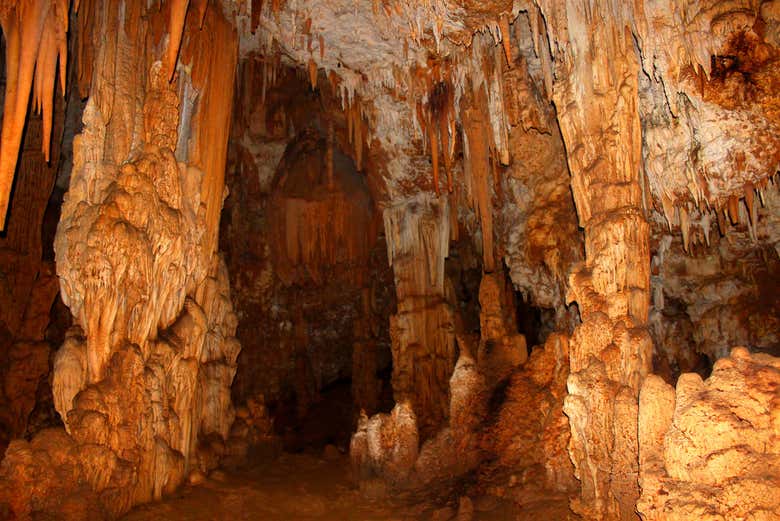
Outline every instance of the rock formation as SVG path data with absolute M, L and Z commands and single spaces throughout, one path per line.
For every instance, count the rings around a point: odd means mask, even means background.
M 217 222 L 209 223 L 210 213 L 220 213 L 227 135 L 218 118 L 230 115 L 231 98 L 212 94 L 214 88 L 203 80 L 211 74 L 222 74 L 201 36 L 231 29 L 219 12 L 209 8 L 204 24 L 210 31 L 185 38 L 186 59 L 198 72 L 193 79 L 201 104 L 196 125 L 183 130 L 194 140 L 179 150 L 179 122 L 188 109 L 179 97 L 177 85 L 186 83 L 181 72 L 176 83 L 169 83 L 170 72 L 154 59 L 153 24 L 135 23 L 145 6 L 103 3 L 84 6 L 82 31 L 97 21 L 103 36 L 90 52 L 97 56 L 83 119 L 84 129 L 74 143 L 74 165 L 55 243 L 57 267 L 64 300 L 77 322 L 55 357 L 52 388 L 55 404 L 67 431 L 51 430 L 40 433 L 31 442 L 13 441 L 2 464 L 3 499 L 19 517 L 60 510 L 67 516 L 116 515 L 177 488 L 189 471 L 207 464 L 198 454 L 210 434 L 227 439 L 234 416 L 229 393 L 240 346 L 234 337 L 236 325 L 226 268 L 213 248 Z M 119 9 L 132 9 L 123 26 L 117 26 Z M 221 39 L 227 53 L 231 48 L 231 39 Z
M 317 452 L 336 462 L 347 448 L 358 490 L 377 499 L 403 492 L 455 499 L 436 512 L 472 516 L 482 503 L 461 493 L 490 494 L 532 517 L 541 497 L 557 502 L 556 513 L 596 520 L 780 519 L 780 437 L 777 400 L 780 311 L 780 109 L 780 3 L 776 0 L 610 2 L 587 0 L 307 0 L 163 0 L 0 0 L 4 81 L 0 158 L 0 444 L 0 515 L 86 519 L 118 517 L 140 503 L 162 498 L 186 481 L 197 485 L 220 464 L 234 469 L 282 449 Z
M 47 340 L 47 328 L 50 322 L 50 313 L 58 292 L 58 284 L 52 260 L 44 250 L 44 244 L 49 237 L 44 237 L 44 221 L 57 174 L 57 166 L 64 123 L 64 103 L 57 99 L 53 116 L 53 136 L 48 163 L 41 149 L 41 142 L 45 140 L 42 117 L 30 118 L 21 151 L 15 192 L 6 221 L 6 233 L 0 240 L 0 256 L 2 260 L 0 271 L 0 338 L 2 366 L 0 373 L 0 449 L 6 446 L 10 439 L 23 436 L 27 431 L 29 417 L 35 406 L 37 390 L 44 382 L 50 370 L 50 355 L 52 347 Z
M 703 381 L 697 374 L 683 374 L 674 389 L 654 375 L 644 382 L 640 395 L 639 450 L 641 495 L 637 508 L 643 519 L 776 519 L 780 514 L 776 491 L 780 485 L 780 456 L 777 445 L 780 366 L 777 358 L 761 353 L 752 355 L 743 346 L 731 350 L 731 355 L 716 362 L 711 376 Z

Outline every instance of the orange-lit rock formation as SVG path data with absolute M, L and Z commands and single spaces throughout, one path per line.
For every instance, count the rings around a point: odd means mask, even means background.
M 4 92 L 0 155 L 0 372 L 0 442 L 13 438 L 0 465 L 0 514 L 81 518 L 117 517 L 139 503 L 161 498 L 186 481 L 200 483 L 221 463 L 235 468 L 268 450 L 313 451 L 334 462 L 348 449 L 357 489 L 376 499 L 392 491 L 449 499 L 436 516 L 466 518 L 494 498 L 518 515 L 542 519 L 547 497 L 558 515 L 594 519 L 778 519 L 777 357 L 780 340 L 780 190 L 780 8 L 777 0 L 610 1 L 576 0 L 307 0 L 163 0 L 0 0 Z M 51 263 L 48 220 L 59 219 Z
M 639 448 L 641 497 L 636 507 L 644 519 L 773 519 L 780 516 L 777 494 L 780 489 L 780 454 L 777 443 L 778 387 L 780 383 L 780 364 L 777 358 L 762 354 L 751 354 L 743 346 L 732 349 L 730 356 L 716 362 L 711 376 L 704 381 L 696 374 L 682 374 L 674 389 L 656 376 L 649 377 L 643 385 L 640 395 Z
M 149 45 L 154 24 L 136 23 L 145 6 L 138 4 L 101 3 L 87 6 L 87 16 L 113 21 L 99 26 L 104 36 L 92 51 L 99 57 L 94 67 L 89 99 L 84 112 L 84 129 L 74 144 L 74 166 L 55 244 L 62 295 L 78 323 L 56 356 L 53 374 L 53 399 L 67 431 L 43 431 L 31 442 L 13 441 L 2 464 L 2 497 L 18 516 L 61 511 L 67 516 L 117 516 L 136 503 L 149 501 L 175 489 L 190 471 L 204 465 L 199 440 L 211 434 L 227 439 L 234 416 L 229 391 L 240 346 L 233 336 L 236 326 L 226 269 L 209 244 L 216 235 L 216 222 L 209 223 L 209 213 L 220 213 L 224 164 L 216 151 L 227 147 L 227 132 L 218 119 L 230 117 L 230 93 L 212 94 L 215 87 L 204 81 L 216 69 L 213 53 L 229 52 L 236 39 L 221 39 L 222 48 L 205 48 L 194 31 L 185 39 L 186 57 L 195 74 L 191 83 L 202 105 L 191 128 L 201 133 L 196 142 L 177 150 L 182 105 L 176 86 L 155 56 L 159 49 Z M 204 25 L 213 33 L 228 25 L 222 15 L 210 8 Z M 124 27 L 116 27 L 118 9 L 129 9 Z M 204 149 L 204 135 L 209 139 L 208 153 Z

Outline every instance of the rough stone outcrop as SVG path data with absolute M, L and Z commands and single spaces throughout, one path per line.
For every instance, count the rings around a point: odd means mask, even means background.
M 350 457 L 353 469 L 353 476 L 363 491 L 369 494 L 384 494 L 388 492 L 446 486 L 449 481 L 474 469 L 480 463 L 479 436 L 480 426 L 485 417 L 487 392 L 485 379 L 478 369 L 476 362 L 465 345 L 461 344 L 462 352 L 449 381 L 450 400 L 448 411 L 448 421 L 435 434 L 420 445 L 419 423 L 412 407 L 407 401 L 398 403 L 390 414 L 381 413 L 370 417 L 362 415 L 350 444 Z
M 489 478 L 494 474 L 510 473 L 518 476 L 515 487 L 522 493 L 532 490 L 571 492 L 575 487 L 574 470 L 567 449 L 570 437 L 569 420 L 563 412 L 563 402 L 566 395 L 566 384 L 569 368 L 569 340 L 565 335 L 553 334 L 547 340 L 545 344 L 534 349 L 527 363 L 512 374 L 505 391 L 505 399 L 494 423 L 484 431 L 482 446 L 496 459 L 481 473 Z
M 697 374 L 682 374 L 674 389 L 656 376 L 648 377 L 642 386 L 639 403 L 639 447 L 641 496 L 637 505 L 638 512 L 644 520 L 675 520 L 780 519 L 780 423 L 778 417 L 780 406 L 780 359 L 761 353 L 751 354 L 746 348 L 738 347 L 731 350 L 731 355 L 716 362 L 712 375 L 704 381 Z

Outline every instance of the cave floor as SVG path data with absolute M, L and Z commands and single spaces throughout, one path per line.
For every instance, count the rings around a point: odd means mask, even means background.
M 122 519 L 129 521 L 139 521 L 167 519 L 188 520 L 296 520 L 359 521 L 463 520 L 566 519 L 566 503 L 558 500 L 545 501 L 516 513 L 509 503 L 486 497 L 472 499 L 473 516 L 457 516 L 458 498 L 418 498 L 399 496 L 374 500 L 365 498 L 350 482 L 348 457 L 342 456 L 332 459 L 326 459 L 310 454 L 284 454 L 272 461 L 246 470 L 231 472 L 217 471 L 201 484 L 183 487 L 174 495 L 162 501 L 137 507 Z

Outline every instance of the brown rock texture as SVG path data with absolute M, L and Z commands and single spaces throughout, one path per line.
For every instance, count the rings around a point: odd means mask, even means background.
M 503 272 L 498 271 L 493 273 L 487 273 L 483 275 L 479 290 L 480 314 L 480 343 L 478 348 L 477 359 L 481 370 L 489 382 L 497 383 L 501 381 L 519 365 L 526 361 L 528 354 L 525 337 L 517 332 L 513 292 Z
M 53 346 L 46 342 L 46 331 L 50 321 L 50 311 L 58 293 L 58 282 L 48 252 L 44 255 L 44 245 L 51 237 L 44 237 L 43 224 L 57 175 L 57 166 L 61 153 L 60 140 L 63 134 L 64 118 L 64 102 L 58 98 L 54 104 L 49 137 L 45 135 L 44 118 L 34 115 L 28 118 L 26 129 L 21 145 L 14 194 L 6 219 L 5 232 L 0 238 L 0 453 L 10 439 L 23 436 L 27 431 L 30 415 L 36 404 L 37 389 L 45 382 L 50 370 L 50 354 Z M 47 145 L 49 163 L 41 148 L 48 138 L 52 146 Z
M 380 211 L 375 206 L 373 178 L 357 170 L 354 122 L 357 111 L 344 110 L 324 83 L 319 100 L 310 96 L 311 88 L 291 69 L 254 54 L 242 62 L 238 96 L 246 103 L 236 107 L 230 138 L 227 185 L 230 190 L 223 215 L 220 241 L 233 279 L 239 324 L 237 335 L 243 346 L 233 393 L 236 404 L 262 393 L 279 429 L 297 430 L 291 423 L 300 422 L 323 398 L 320 391 L 351 379 L 352 396 L 351 415 L 355 422 L 362 408 L 370 415 L 378 412 L 382 385 L 377 374 L 390 366 L 389 318 L 395 301 L 392 270 L 388 264 Z
M 648 377 L 641 389 L 639 404 L 639 447 L 641 496 L 636 507 L 644 520 L 676 520 L 777 519 L 780 515 L 780 440 L 778 428 L 778 406 L 780 402 L 780 358 L 760 353 L 752 354 L 742 346 L 732 349 L 730 356 L 716 362 L 711 376 L 705 380 L 695 374 L 682 374 L 674 389 L 656 376 Z
M 553 333 L 543 346 L 535 348 L 526 364 L 511 375 L 506 391 L 506 398 L 493 425 L 485 430 L 482 444 L 496 459 L 489 471 L 482 471 L 486 476 L 496 472 L 508 472 L 518 476 L 518 487 L 524 491 L 535 489 L 568 492 L 575 489 L 574 471 L 567 449 L 570 437 L 569 420 L 563 412 L 563 401 L 566 395 L 566 382 L 568 374 L 569 339 L 565 336 Z
M 0 440 L 15 437 L 0 467 L 0 511 L 25 517 L 116 518 L 135 504 L 161 498 L 186 480 L 199 483 L 221 462 L 234 466 L 276 443 L 274 429 L 291 438 L 334 388 L 341 389 L 354 476 L 369 496 L 401 490 L 452 495 L 436 516 L 479 517 L 480 499 L 463 493 L 466 486 L 492 491 L 534 517 L 533 498 L 550 493 L 569 517 L 599 520 L 672 519 L 775 519 L 777 512 L 777 360 L 780 337 L 780 191 L 780 3 L 776 0 L 371 0 L 162 0 L 0 0 L 4 90 L 0 153 L 0 271 Z M 54 181 L 68 185 L 50 264 L 41 228 Z M 69 76 L 85 107 L 75 126 L 55 94 Z M 32 434 L 47 422 L 32 421 L 50 394 L 64 428 Z M 75 324 L 65 333 L 56 302 L 57 285 Z M 327 460 L 338 461 L 346 434 L 340 443 L 328 440 Z M 75 132 L 72 159 L 59 151 Z
M 580 499 L 572 503 L 573 510 L 591 519 L 632 519 L 638 494 L 636 450 L 637 395 L 642 378 L 650 371 L 652 343 L 645 326 L 649 305 L 649 228 L 645 217 L 640 176 L 641 133 L 638 106 L 638 59 L 634 51 L 627 13 L 611 5 L 586 2 L 549 3 L 541 5 L 550 25 L 551 41 L 560 42 L 560 55 L 556 57 L 556 78 L 553 93 L 572 177 L 572 188 L 580 223 L 585 230 L 585 262 L 574 268 L 570 276 L 571 299 L 577 301 L 583 323 L 573 333 L 570 346 L 571 373 L 564 408 L 571 426 L 570 454 L 582 487 Z

